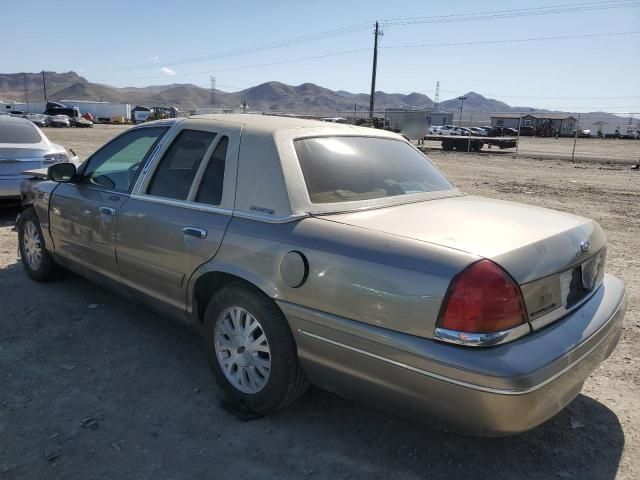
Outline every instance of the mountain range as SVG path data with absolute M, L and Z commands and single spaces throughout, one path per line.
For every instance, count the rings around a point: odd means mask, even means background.
M 278 112 L 329 115 L 344 115 L 355 110 L 367 111 L 369 107 L 369 94 L 353 93 L 342 90 L 334 91 L 309 82 L 294 86 L 275 81 L 268 82 L 236 92 L 213 91 L 191 84 L 176 84 L 121 88 L 92 82 L 70 70 L 65 73 L 45 72 L 48 100 L 93 100 L 149 106 L 174 106 L 186 111 L 197 108 L 234 109 L 238 110 L 241 103 L 246 102 L 251 112 Z M 0 73 L 0 100 L 24 102 L 27 95 L 30 102 L 42 102 L 44 98 L 42 73 Z M 465 119 L 472 114 L 475 121 L 488 121 L 491 112 L 528 112 L 534 110 L 529 107 L 513 107 L 503 102 L 485 97 L 475 92 L 467 92 L 464 104 Z M 377 91 L 375 99 L 377 112 L 390 108 L 431 109 L 434 105 L 433 100 L 426 95 L 416 92 L 405 94 Z M 620 117 L 601 112 L 587 114 L 590 118 L 583 124 L 590 124 L 598 120 L 613 123 L 620 122 Z M 439 107 L 442 111 L 459 112 L 460 102 L 457 97 L 440 102 Z M 546 112 L 550 110 L 534 109 L 538 112 Z

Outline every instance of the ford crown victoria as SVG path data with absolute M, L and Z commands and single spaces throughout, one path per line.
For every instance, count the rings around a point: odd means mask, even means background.
M 260 415 L 274 412 L 301 396 L 309 382 L 354 399 L 417 418 L 432 418 L 473 434 L 492 435 L 510 434 L 530 429 L 556 414 L 578 394 L 591 372 L 610 355 L 618 342 L 626 303 L 623 282 L 605 272 L 607 245 L 603 229 L 592 220 L 542 208 L 468 195 L 460 191 L 417 149 L 394 133 L 333 123 L 254 115 L 216 115 L 147 123 L 127 130 L 94 153 L 78 169 L 72 164 L 51 165 L 45 177 L 22 184 L 24 209 L 18 221 L 19 245 L 25 272 L 38 282 L 52 279 L 60 267 L 71 269 L 199 329 L 217 382 L 224 391 L 251 412 Z

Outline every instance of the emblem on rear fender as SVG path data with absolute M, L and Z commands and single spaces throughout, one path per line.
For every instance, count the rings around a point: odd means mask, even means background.
M 580 247 L 582 252 L 586 252 L 589 251 L 590 247 L 590 244 L 588 240 L 585 240 L 580 243 Z

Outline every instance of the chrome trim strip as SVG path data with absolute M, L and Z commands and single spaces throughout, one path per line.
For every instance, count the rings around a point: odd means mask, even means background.
M 284 217 L 272 217 L 240 211 L 234 210 L 232 215 L 235 217 L 251 220 L 259 221 L 269 223 L 286 223 L 296 221 L 305 218 L 310 217 L 308 213 L 294 214 Z
M 441 328 L 436 328 L 434 332 L 434 338 L 438 340 L 455 344 L 473 347 L 485 347 L 497 345 L 509 342 L 531 333 L 531 329 L 528 323 L 523 324 L 508 330 L 490 333 L 467 333 Z
M 246 219 L 260 221 L 268 223 L 285 223 L 299 220 L 299 219 L 308 217 L 310 215 L 304 214 L 293 215 L 286 217 L 277 217 L 271 218 L 266 216 L 237 211 L 193 202 L 170 199 L 148 195 L 133 194 L 129 196 L 132 199 L 167 205 L 195 210 L 204 211 L 212 213 L 227 215 Z
M 204 211 L 212 213 L 227 215 L 231 216 L 234 212 L 232 210 L 214 206 L 192 202 L 170 199 L 148 195 L 143 195 L 138 194 L 134 195 L 131 195 L 131 199 L 155 203 L 201 211 Z
M 360 354 L 413 372 L 428 377 L 463 387 L 484 392 L 502 395 L 525 395 L 536 391 L 552 382 L 573 368 L 585 359 L 607 339 L 608 335 L 603 336 L 599 341 L 580 357 L 553 375 L 537 385 L 524 389 L 504 389 L 488 387 L 447 377 L 433 372 L 428 371 L 400 362 L 354 347 L 302 330 L 298 329 L 299 334 Z M 618 315 L 621 307 L 625 304 L 626 296 L 626 291 L 614 312 L 610 316 L 586 341 L 596 335 L 604 328 L 608 326 L 611 319 Z

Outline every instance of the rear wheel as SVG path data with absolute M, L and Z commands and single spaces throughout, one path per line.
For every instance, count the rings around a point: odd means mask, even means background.
M 454 142 L 450 140 L 443 140 L 442 143 L 442 149 L 445 150 L 449 151 L 454 149 Z
M 308 386 L 308 382 L 298 362 L 295 342 L 284 317 L 273 301 L 262 293 L 241 283 L 235 283 L 227 286 L 214 295 L 207 308 L 204 321 L 204 343 L 209 362 L 219 386 L 231 399 L 253 414 L 266 415 L 286 406 L 302 395 Z
M 56 276 L 57 270 L 55 262 L 45 247 L 44 237 L 35 211 L 32 207 L 22 213 L 18 222 L 18 230 L 19 250 L 24 270 L 32 279 L 43 282 L 51 280 Z

